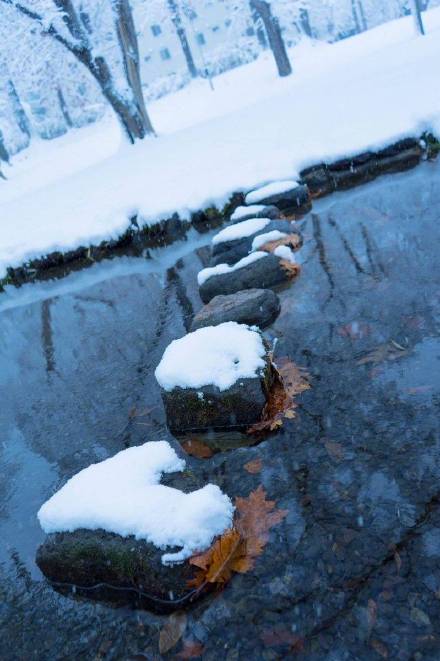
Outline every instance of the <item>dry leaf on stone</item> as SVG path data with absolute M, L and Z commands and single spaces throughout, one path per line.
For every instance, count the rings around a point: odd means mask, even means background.
M 185 452 L 190 455 L 199 458 L 206 459 L 212 457 L 214 453 L 209 446 L 198 439 L 194 438 L 183 441 L 181 445 Z
M 259 434 L 270 431 L 273 431 L 283 425 L 283 418 L 292 419 L 296 416 L 295 409 L 298 407 L 295 401 L 295 397 L 306 390 L 310 389 L 310 378 L 308 374 L 304 369 L 299 367 L 287 358 L 279 358 L 276 371 L 276 377 L 263 413 L 261 421 L 251 426 L 247 431 L 248 434 Z
M 256 474 L 262 471 L 262 460 L 259 458 L 247 462 L 244 466 L 245 470 L 251 474 Z
M 299 275 L 301 268 L 299 264 L 293 263 L 285 259 L 280 259 L 280 264 L 283 269 L 286 273 L 289 279 L 293 279 L 297 277 Z
M 246 559 L 246 545 L 244 540 L 238 531 L 234 529 L 229 529 L 205 552 L 190 558 L 189 562 L 201 569 L 193 580 L 189 582 L 189 586 L 198 588 L 207 583 L 211 583 L 219 585 L 226 583 L 231 577 L 233 571 L 242 573 L 246 571 L 250 568 Z
M 161 630 L 159 636 L 159 650 L 160 654 L 165 654 L 175 646 L 182 636 L 185 631 L 187 623 L 187 618 L 185 614 L 177 612 L 170 615 L 170 616 Z
M 266 500 L 266 493 L 260 485 L 255 491 L 251 492 L 247 498 L 236 497 L 236 514 L 233 528 L 226 531 L 208 550 L 189 559 L 190 563 L 200 569 L 194 579 L 190 582 L 190 586 L 201 589 L 208 584 L 214 584 L 221 587 L 231 578 L 233 572 L 244 573 L 250 570 L 254 565 L 256 559 L 262 552 L 268 540 L 270 529 L 281 521 L 287 514 L 287 510 L 275 509 L 276 501 Z
M 290 248 L 295 251 L 301 247 L 302 243 L 301 237 L 298 233 L 293 233 L 274 241 L 269 241 L 262 245 L 259 250 L 267 252 L 273 252 L 277 247 L 282 246 L 286 246 Z

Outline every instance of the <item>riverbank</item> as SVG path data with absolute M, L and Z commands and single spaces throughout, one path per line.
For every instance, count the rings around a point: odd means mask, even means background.
M 65 176 L 54 178 L 55 163 L 39 161 L 42 170 L 34 174 L 31 163 L 21 179 L 14 181 L 14 168 L 6 173 L 11 179 L 0 186 L 0 279 L 19 282 L 36 276 L 37 272 L 75 264 L 84 264 L 113 252 L 144 248 L 177 234 L 176 219 L 187 228 L 200 209 L 208 210 L 207 216 L 217 222 L 234 191 L 244 192 L 272 180 L 299 178 L 304 169 L 323 163 L 332 164 L 343 159 L 353 159 L 368 152 L 377 153 L 401 140 L 429 133 L 440 135 L 440 102 L 438 97 L 436 64 L 440 54 L 440 9 L 426 12 L 427 37 L 415 38 L 410 16 L 335 44 L 311 44 L 306 58 L 298 56 L 293 76 L 269 85 L 270 66 L 265 58 L 229 73 L 218 81 L 219 90 L 210 97 L 193 98 L 193 108 L 184 94 L 171 95 L 160 102 L 165 118 L 160 136 L 132 147 L 115 145 L 114 154 L 106 153 L 98 162 L 88 153 L 83 170 L 77 148 L 75 171 L 65 170 Z M 264 92 L 251 93 L 260 83 L 263 79 Z M 199 99 L 204 98 L 206 113 L 200 113 Z M 69 149 L 62 156 L 69 160 Z M 242 84 L 247 75 L 247 88 Z

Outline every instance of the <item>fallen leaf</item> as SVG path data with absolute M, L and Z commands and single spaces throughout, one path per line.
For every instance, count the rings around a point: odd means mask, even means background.
M 269 431 L 273 431 L 282 426 L 284 418 L 293 419 L 296 415 L 295 409 L 297 408 L 295 397 L 306 390 L 310 389 L 310 378 L 306 371 L 298 366 L 287 358 L 280 358 L 277 363 L 275 379 L 270 392 L 268 400 L 263 410 L 262 419 L 247 429 L 247 434 L 261 434 Z
M 240 533 L 235 529 L 228 529 L 207 551 L 201 554 L 193 556 L 189 559 L 190 564 L 197 566 L 202 570 L 196 574 L 195 578 L 189 581 L 189 587 L 201 588 L 208 583 L 220 585 L 226 583 L 231 577 L 233 571 L 242 573 L 246 571 L 250 568 L 246 555 L 246 544 Z
M 276 501 L 266 500 L 266 493 L 261 485 L 246 498 L 237 497 L 235 502 L 236 512 L 233 529 L 228 529 L 206 552 L 190 557 L 189 563 L 200 568 L 195 577 L 189 582 L 190 586 L 200 590 L 208 584 L 223 586 L 231 577 L 233 572 L 245 573 L 253 567 L 256 559 L 262 552 L 268 540 L 270 529 L 281 521 L 287 514 L 287 510 L 275 510 Z
M 367 608 L 368 626 L 369 631 L 371 632 L 376 622 L 377 616 L 377 604 L 373 599 L 369 599 L 368 602 Z
M 330 456 L 337 461 L 341 461 L 344 457 L 344 451 L 342 445 L 334 441 L 326 440 L 324 444 L 327 451 Z
M 408 349 L 400 345 L 393 340 L 380 345 L 368 353 L 363 357 L 357 361 L 357 365 L 362 365 L 371 363 L 374 364 L 378 364 L 387 360 L 395 360 L 408 354 Z
M 200 642 L 192 641 L 184 641 L 182 650 L 176 655 L 176 658 L 181 659 L 192 659 L 201 657 L 204 651 L 204 646 Z
M 387 659 L 388 657 L 388 651 L 385 645 L 380 640 L 376 639 L 372 639 L 371 642 L 371 646 L 382 658 Z
M 187 622 L 186 614 L 177 612 L 170 615 L 170 616 L 161 630 L 159 636 L 159 650 L 160 654 L 165 654 L 175 646 L 182 636 L 186 628 Z
M 290 248 L 294 251 L 298 250 L 302 244 L 302 239 L 300 235 L 296 233 L 292 233 L 288 235 L 277 240 L 267 242 L 260 247 L 259 250 L 267 252 L 273 252 L 277 247 L 282 246 L 286 246 Z
M 185 441 L 181 444 L 185 452 L 191 456 L 199 458 L 206 459 L 212 457 L 214 453 L 210 447 L 198 439 L 193 438 Z
M 261 484 L 256 490 L 251 492 L 247 498 L 236 497 L 235 503 L 238 513 L 237 519 L 235 523 L 237 529 L 246 541 L 246 552 L 249 563 L 249 568 L 253 567 L 257 556 L 259 556 L 267 543 L 270 529 L 279 523 L 284 519 L 288 512 L 287 510 L 283 510 L 275 509 L 276 501 L 271 501 L 266 499 L 266 493 Z
M 301 268 L 299 264 L 293 263 L 288 260 L 284 259 L 280 259 L 280 264 L 283 269 L 286 273 L 289 279 L 293 279 L 297 277 L 299 275 Z
M 259 473 L 262 469 L 262 460 L 259 458 L 247 462 L 244 466 L 245 470 L 251 474 L 255 474 Z
M 302 650 L 303 644 L 303 640 L 288 629 L 283 627 L 275 627 L 273 628 L 265 629 L 260 635 L 260 637 L 265 646 L 272 647 L 288 645 L 298 651 Z

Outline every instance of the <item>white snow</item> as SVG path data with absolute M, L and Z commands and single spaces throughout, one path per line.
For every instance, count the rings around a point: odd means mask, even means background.
M 252 205 L 248 206 L 240 206 L 236 208 L 230 217 L 231 221 L 237 221 L 241 219 L 246 216 L 248 216 L 251 214 L 256 214 L 260 213 L 265 209 L 265 205 Z
M 270 196 L 282 193 L 297 188 L 299 185 L 298 181 L 290 180 L 284 181 L 274 181 L 248 193 L 245 199 L 246 204 L 252 204 L 257 203 L 261 200 Z
M 261 234 L 254 238 L 252 244 L 252 251 L 256 251 L 267 242 L 274 241 L 278 240 L 287 236 L 287 234 L 278 230 L 274 230 Z
M 243 258 L 233 265 L 223 264 L 219 264 L 213 267 L 208 267 L 202 270 L 198 273 L 197 280 L 200 287 L 201 285 L 212 276 L 231 272 L 244 267 L 257 260 L 267 256 L 266 252 L 257 251 L 250 254 Z
M 215 326 L 201 328 L 173 342 L 167 347 L 159 364 L 155 371 L 155 376 L 160 386 L 168 392 L 176 387 L 187 388 L 199 388 L 210 385 L 217 386 L 221 392 L 228 389 L 240 379 L 254 377 L 265 364 L 264 358 L 266 351 L 260 333 L 249 326 L 232 322 L 226 322 Z
M 0 277 L 4 276 L 7 268 L 55 250 L 64 251 L 119 236 L 127 228 L 130 215 L 137 213 L 142 223 L 153 223 L 176 212 L 186 218 L 191 211 L 226 202 L 233 190 L 247 191 L 274 180 L 295 179 L 302 168 L 369 150 L 375 150 L 404 137 L 421 135 L 426 129 L 440 135 L 440 96 L 438 92 L 438 63 L 440 59 L 440 8 L 423 12 L 427 36 L 415 37 L 411 16 L 388 23 L 356 36 L 331 44 L 305 42 L 290 52 L 295 73 L 285 78 L 278 78 L 270 52 L 252 63 L 214 78 L 215 92 L 201 79 L 180 91 L 148 106 L 159 137 L 148 139 L 135 146 L 115 146 L 113 122 L 107 133 L 97 124 L 101 140 L 91 140 L 92 126 L 75 132 L 75 142 L 65 139 L 65 148 L 56 150 L 56 141 L 49 142 L 45 159 L 41 146 L 13 159 L 13 167 L 3 167 L 9 181 L 0 180 Z M 79 134 L 89 136 L 80 142 Z
M 269 218 L 252 218 L 236 224 L 226 227 L 213 237 L 212 242 L 213 245 L 229 241 L 231 241 L 250 236 L 263 229 L 271 222 Z
M 210 484 L 196 491 L 186 494 L 179 490 L 159 484 L 162 474 L 182 471 L 186 463 L 179 458 L 168 442 L 148 442 L 141 446 L 129 448 L 104 461 L 89 466 L 75 475 L 40 508 L 37 516 L 45 533 L 70 532 L 82 528 L 93 530 L 102 529 L 125 537 L 132 535 L 137 539 L 146 540 L 162 550 L 172 546 L 182 546 L 181 552 L 163 554 L 162 559 L 163 564 L 183 561 L 195 552 L 208 548 L 214 537 L 223 533 L 231 524 L 234 507 L 230 500 L 217 486 Z
M 295 256 L 293 251 L 287 246 L 280 245 L 282 246 L 277 246 L 273 252 L 273 254 L 281 258 L 282 259 L 295 263 Z

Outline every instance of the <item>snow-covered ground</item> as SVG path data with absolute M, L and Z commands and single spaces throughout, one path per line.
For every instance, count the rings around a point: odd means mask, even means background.
M 427 129 L 440 134 L 440 94 L 438 82 L 438 62 L 440 58 L 440 8 L 424 13 L 427 37 L 415 37 L 411 16 L 332 45 L 305 42 L 290 52 L 295 74 L 285 79 L 277 79 L 271 55 L 216 78 L 213 93 L 205 81 L 196 81 L 192 85 L 151 105 L 150 112 L 159 136 L 132 147 L 121 142 L 114 119 L 75 132 L 46 144 L 40 142 L 14 160 L 14 167 L 5 169 L 10 181 L 0 183 L 0 279 L 8 267 L 55 250 L 66 250 L 118 236 L 127 228 L 129 216 L 136 214 L 149 224 L 178 211 L 182 216 L 212 203 L 223 204 L 234 190 L 248 190 L 277 179 L 294 179 L 300 169 L 314 163 L 381 147 L 405 136 L 417 136 Z

